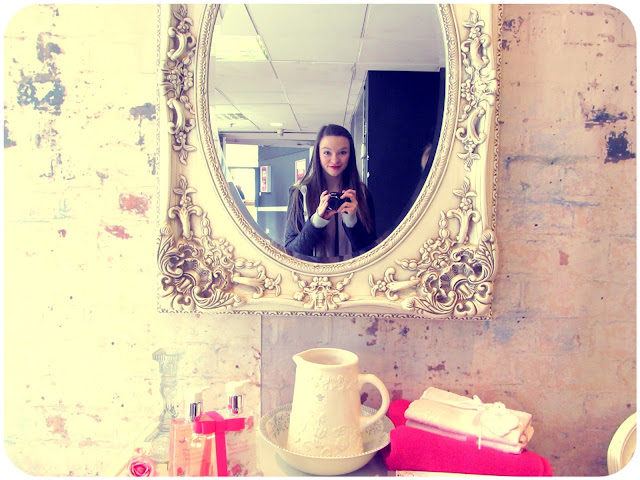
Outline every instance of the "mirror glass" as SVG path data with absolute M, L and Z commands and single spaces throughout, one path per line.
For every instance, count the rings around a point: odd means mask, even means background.
M 443 34 L 436 5 L 334 4 L 227 4 L 220 7 L 213 34 L 209 78 L 209 89 L 212 127 L 220 141 L 220 159 L 233 196 L 249 223 L 275 246 L 296 257 L 315 262 L 333 262 L 345 260 L 362 252 L 333 257 L 307 257 L 285 249 L 284 236 L 290 187 L 308 172 L 318 130 L 325 124 L 340 124 L 352 133 L 359 176 L 372 196 L 377 240 L 364 250 L 372 248 L 395 229 L 412 206 L 429 173 L 440 135 L 446 78 Z

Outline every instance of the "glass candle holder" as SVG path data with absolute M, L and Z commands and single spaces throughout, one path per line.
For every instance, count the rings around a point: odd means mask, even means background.
M 161 376 L 160 381 L 160 391 L 163 401 L 163 409 L 157 426 L 153 431 L 144 441 L 151 443 L 151 450 L 150 455 L 152 459 L 158 463 L 168 462 L 169 458 L 169 436 L 171 420 L 178 416 L 175 406 L 175 399 L 177 388 L 177 375 L 178 363 L 184 352 L 178 348 L 160 348 L 152 354 L 152 358 L 159 363 L 159 368 Z

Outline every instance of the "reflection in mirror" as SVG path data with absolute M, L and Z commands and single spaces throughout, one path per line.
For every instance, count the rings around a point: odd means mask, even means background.
M 279 248 L 283 248 L 289 188 L 307 173 L 317 132 L 324 125 L 332 123 L 344 126 L 353 135 L 359 176 L 373 197 L 378 242 L 390 234 L 412 206 L 428 175 L 439 137 L 444 97 L 444 44 L 436 5 L 365 5 L 226 4 L 221 6 L 213 34 L 209 81 L 212 128 L 218 133 L 223 151 L 224 170 L 240 209 L 257 231 Z M 286 252 L 294 256 L 313 261 L 336 262 L 350 257 L 314 258 Z

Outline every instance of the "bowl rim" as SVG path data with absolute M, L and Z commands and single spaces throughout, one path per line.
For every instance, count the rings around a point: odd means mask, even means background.
M 625 462 L 624 454 L 628 443 L 633 436 L 637 434 L 637 412 L 635 412 L 628 417 L 627 417 L 617 429 L 612 438 L 608 447 L 607 454 L 607 464 L 609 475 L 611 475 L 623 469 L 629 462 Z
M 389 445 L 390 441 L 390 437 L 389 433 L 394 427 L 393 422 L 385 415 L 371 425 L 381 422 L 389 428 L 384 428 L 384 432 L 387 436 L 387 440 L 383 445 L 379 445 L 362 453 L 355 455 L 326 457 L 304 454 L 293 451 L 275 443 L 268 438 L 263 431 L 263 424 L 277 413 L 291 410 L 292 404 L 290 403 L 279 406 L 262 416 L 259 423 L 259 432 L 263 439 L 278 449 L 297 456 L 309 459 L 328 460 L 351 459 L 372 455 Z M 366 412 L 372 414 L 378 411 L 369 406 L 362 405 L 362 409 Z

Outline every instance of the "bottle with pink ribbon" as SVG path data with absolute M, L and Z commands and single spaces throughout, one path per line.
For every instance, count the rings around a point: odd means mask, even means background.
M 204 436 L 195 433 L 195 421 L 203 413 L 203 391 L 206 387 L 187 390 L 184 397 L 184 412 L 183 416 L 172 420 L 170 426 L 169 459 L 168 468 L 169 476 L 175 477 L 188 476 L 209 476 L 213 473 L 210 467 L 212 463 L 211 458 L 203 462 L 206 443 L 214 438 L 208 439 Z M 211 452 L 207 452 L 208 456 L 211 457 Z
M 249 379 L 241 381 L 228 382 L 225 387 L 228 403 L 226 411 L 220 413 L 228 422 L 242 422 L 243 428 L 228 431 L 226 438 L 227 469 L 229 476 L 260 476 L 257 467 L 256 436 L 254 417 L 245 407 L 245 398 L 244 387 L 250 383 Z
M 178 477 L 227 476 L 258 476 L 257 467 L 255 430 L 253 415 L 246 415 L 243 410 L 245 397 L 243 389 L 249 380 L 238 382 L 228 382 L 225 387 L 228 399 L 227 409 L 203 412 L 202 391 L 196 390 L 187 394 L 185 401 L 185 418 L 173 420 L 171 424 L 170 441 L 169 475 Z

